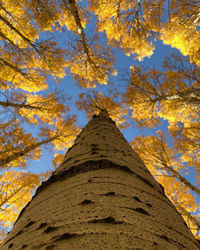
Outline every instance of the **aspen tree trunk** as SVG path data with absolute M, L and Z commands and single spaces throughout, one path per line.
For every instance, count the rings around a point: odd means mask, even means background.
M 54 137 L 47 139 L 37 143 L 31 145 L 26 148 L 21 150 L 22 151 L 16 152 L 15 152 L 9 156 L 1 160 L 0 161 L 0 167 L 4 167 L 3 166 L 8 164 L 13 161 L 18 159 L 20 157 L 26 156 L 26 154 L 34 150 L 35 149 L 36 149 L 45 144 L 47 144 L 52 141 L 56 139 L 59 136 L 54 136 Z
M 105 249 L 114 250 L 118 249 L 175 250 L 185 249 L 192 250 L 200 249 L 200 245 L 187 227 L 183 219 L 169 200 L 165 195 L 162 187 L 155 180 L 139 157 L 134 151 L 105 111 L 101 111 L 99 115 L 94 117 L 83 129 L 75 141 L 74 145 L 69 149 L 63 162 L 54 172 L 51 177 L 38 188 L 33 198 L 21 212 L 13 228 L 0 248 L 2 250 L 9 249 L 13 250 L 24 249 L 55 249 L 68 250 L 79 249 L 96 250 Z

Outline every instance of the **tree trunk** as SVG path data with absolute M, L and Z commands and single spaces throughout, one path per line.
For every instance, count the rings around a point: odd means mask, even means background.
M 27 154 L 28 153 L 34 150 L 35 149 L 36 149 L 43 145 L 47 144 L 52 141 L 56 139 L 59 136 L 54 136 L 52 137 L 47 139 L 36 143 L 29 146 L 23 149 L 20 150 L 22 151 L 15 152 L 7 157 L 6 157 L 1 160 L 0 158 L 0 168 L 12 162 L 13 161 L 18 159 L 18 158 L 26 156 Z
M 139 157 L 134 151 L 105 111 L 101 111 L 99 115 L 94 117 L 83 129 L 75 141 L 74 145 L 69 149 L 63 162 L 46 182 L 41 185 L 32 199 L 21 212 L 12 230 L 8 235 L 0 249 L 47 249 L 59 249 L 63 250 L 80 249 L 107 249 L 111 250 L 120 249 L 143 249 L 150 250 L 155 249 L 159 250 L 164 249 L 168 250 L 182 249 L 195 250 L 200 249 L 200 245 L 187 227 L 183 219 L 169 200 L 165 195 L 162 186 L 156 182 Z

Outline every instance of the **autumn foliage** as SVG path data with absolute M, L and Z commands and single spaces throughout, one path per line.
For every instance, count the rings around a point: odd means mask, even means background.
M 200 223 L 200 212 L 197 198 L 200 194 L 200 58 L 200 18 L 199 1 L 183 0 L 142 0 L 92 0 L 84 1 L 70 0 L 46 1 L 35 0 L 27 1 L 1 0 L 0 5 L 0 161 L 1 172 L 0 179 L 0 241 L 16 219 L 19 212 L 30 199 L 33 191 L 49 173 L 36 174 L 26 171 L 31 162 L 40 159 L 44 150 L 48 149 L 55 156 L 51 159 L 55 168 L 63 158 L 64 152 L 73 142 L 80 129 L 76 124 L 76 117 L 70 110 L 70 89 L 66 86 L 68 96 L 50 86 L 52 81 L 58 83 L 67 74 L 75 80 L 82 92 L 76 101 L 77 109 L 85 111 L 88 118 L 102 109 L 107 109 L 111 117 L 120 128 L 124 129 L 133 125 L 143 128 L 157 128 L 162 125 L 164 121 L 168 123 L 168 127 L 151 135 L 132 138 L 131 144 L 154 176 L 164 187 L 167 195 L 177 208 L 196 237 L 199 237 Z M 156 40 L 160 40 L 165 44 L 177 49 L 180 53 L 174 53 L 163 60 L 163 67 L 146 67 L 134 61 L 123 78 L 124 88 L 119 88 L 115 84 L 115 80 L 120 69 L 116 67 L 115 58 L 116 51 L 122 51 L 125 55 L 141 61 L 146 57 L 150 58 L 154 54 Z

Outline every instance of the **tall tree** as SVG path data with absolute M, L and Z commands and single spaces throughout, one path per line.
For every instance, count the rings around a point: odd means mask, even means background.
M 184 210 L 188 212 L 181 213 L 183 216 L 192 232 L 198 237 L 200 229 L 199 226 L 199 207 L 197 203 L 195 195 L 199 196 L 200 194 L 198 175 L 196 180 L 197 184 L 195 182 L 195 178 L 189 182 L 190 175 L 194 169 L 199 175 L 198 168 L 198 152 L 194 158 L 193 155 L 195 154 L 194 149 L 191 144 L 183 142 L 183 135 L 177 133 L 175 137 L 176 143 L 173 147 L 169 147 L 164 133 L 160 131 L 157 131 L 156 135 L 148 136 L 140 136 L 135 138 L 131 143 L 132 147 L 139 155 L 151 173 L 164 187 L 167 191 L 166 194 L 175 206 L 182 211 Z M 78 108 L 85 111 L 88 117 L 91 117 L 92 112 L 98 112 L 99 109 L 103 108 L 109 110 L 111 116 L 115 121 L 119 128 L 126 128 L 127 122 L 125 124 L 124 119 L 129 116 L 123 116 L 127 113 L 127 109 L 120 100 L 119 96 L 116 91 L 109 96 L 93 91 L 93 95 L 87 94 L 81 94 L 77 102 Z M 149 112 L 145 113 L 146 110 L 141 109 L 140 103 L 147 105 L 146 108 L 153 102 L 153 97 L 148 104 L 148 99 L 144 100 L 137 97 L 140 93 L 144 94 L 138 85 L 139 90 L 134 93 L 132 101 L 133 105 L 133 114 L 135 119 L 143 119 L 142 125 L 148 126 L 148 124 L 153 125 L 150 123 L 152 119 L 147 120 L 146 114 L 151 117 L 152 111 L 148 110 Z M 188 103 L 181 99 L 174 108 L 178 112 L 183 104 Z M 192 138 L 194 143 L 198 144 L 198 132 L 197 135 Z M 165 102 L 165 98 L 159 98 L 159 95 L 157 101 Z M 138 110 L 139 115 L 135 115 L 135 109 Z M 178 121 L 179 116 L 174 116 Z M 144 81 L 141 80 L 141 86 Z M 164 96 L 164 91 L 162 91 L 162 92 Z M 148 98 L 148 94 L 145 96 Z
M 55 91 L 50 93 L 46 93 L 48 88 L 47 79 L 49 75 L 56 81 L 65 75 L 65 69 L 66 65 L 71 72 L 73 77 L 77 79 L 81 86 L 88 87 L 94 86 L 98 83 L 107 83 L 107 75 L 114 73 L 112 64 L 113 58 L 108 47 L 103 46 L 100 42 L 97 34 L 89 38 L 85 33 L 84 29 L 89 15 L 82 6 L 75 1 L 68 1 L 62 0 L 54 2 L 50 0 L 44 2 L 35 0 L 28 1 L 24 0 L 19 3 L 15 3 L 11 0 L 0 2 L 0 35 L 1 43 L 0 48 L 1 52 L 0 61 L 1 68 L 0 77 L 0 118 L 3 122 L 0 128 L 0 132 L 3 143 L 0 150 L 3 155 L 0 159 L 5 163 L 9 163 L 9 165 L 4 164 L 0 166 L 27 166 L 26 159 L 36 159 L 40 154 L 42 145 L 52 142 L 52 138 L 59 138 L 52 136 L 41 141 L 37 137 L 43 134 L 44 128 L 50 130 L 55 131 L 54 134 L 60 131 L 60 136 L 67 133 L 62 131 L 57 126 L 65 120 L 66 126 L 70 129 L 68 135 L 74 135 L 75 127 L 75 117 L 71 117 L 64 115 L 70 111 L 64 99 Z M 48 31 L 49 33 L 64 30 L 64 25 L 68 31 L 63 33 L 71 32 L 71 40 L 65 37 L 67 48 L 63 48 L 56 39 L 51 39 L 47 35 L 45 40 L 40 38 L 43 31 Z M 24 130 L 25 122 L 29 125 L 37 125 L 38 135 L 35 137 Z M 17 154 L 20 158 L 10 164 L 10 158 L 17 159 L 9 156 L 16 155 L 16 147 L 12 147 L 10 142 L 13 142 L 20 138 L 20 147 L 18 147 Z M 67 136 L 63 145 L 63 149 L 67 144 L 67 140 L 71 141 L 72 136 Z M 9 140 L 3 137 L 9 129 Z M 30 145 L 26 145 L 28 136 L 31 140 Z M 21 148 L 28 147 L 29 149 L 20 151 Z
M 42 179 L 46 178 L 46 174 L 35 174 L 25 171 L 21 172 L 15 171 L 6 171 L 4 174 L 0 175 L 0 229 L 1 227 L 0 234 L 0 243 L 6 235 L 7 231 L 11 229 L 14 222 L 17 218 L 18 215 L 21 210 L 31 198 L 34 189 L 40 184 Z
M 43 126 L 39 127 L 40 131 L 38 136 L 33 137 L 31 133 L 26 132 L 19 124 L 18 120 L 2 123 L 0 127 L 1 129 L 0 139 L 1 143 L 0 150 L 0 168 L 4 168 L 17 167 L 21 168 L 27 166 L 28 160 L 34 160 L 38 159 L 41 155 L 41 147 L 44 146 L 47 148 L 53 147 L 56 151 L 63 150 L 68 147 L 69 147 L 79 130 L 76 126 L 74 117 L 68 117 L 65 119 L 61 117 L 54 122 L 53 126 L 46 126 L 42 124 Z
M 74 248 L 82 249 L 97 248 L 117 249 L 121 248 L 142 249 L 176 249 L 180 248 L 199 249 L 200 245 L 189 230 L 181 216 L 165 195 L 162 187 L 155 180 L 139 157 L 133 150 L 108 115 L 107 111 L 103 110 L 85 126 L 72 147 L 68 151 L 63 162 L 54 172 L 51 177 L 38 188 L 33 198 L 21 212 L 12 230 L 5 240 L 0 249 L 17 249 L 30 248 L 34 249 L 49 248 L 59 248 L 63 249 Z
M 195 235 L 198 236 L 200 229 L 200 225 L 199 220 L 200 216 L 199 211 L 199 207 L 194 194 L 199 195 L 200 197 L 200 190 L 197 185 L 190 181 L 189 180 L 190 167 L 187 166 L 182 159 L 178 150 L 174 147 L 168 147 L 166 139 L 164 135 L 161 131 L 157 131 L 157 135 L 136 137 L 131 143 L 134 150 L 139 154 L 141 158 L 144 162 L 148 169 L 156 179 L 165 189 L 168 197 L 176 207 L 181 214 L 185 220 L 188 226 Z
M 168 21 L 165 22 L 160 32 L 160 38 L 163 40 L 164 44 L 167 44 L 180 50 L 182 54 L 186 56 L 188 55 L 191 62 L 195 63 L 200 66 L 200 59 L 199 55 L 200 47 L 199 39 L 200 35 L 199 27 L 200 23 L 200 18 L 199 1 L 193 0 L 173 0 L 171 1 L 167 0 L 168 10 Z
M 72 0 L 23 0 L 19 1 L 3 0 L 0 3 L 0 119 L 0 169 L 14 167 L 26 167 L 31 160 L 40 159 L 42 146 L 52 146 L 57 151 L 65 149 L 69 146 L 78 130 L 75 125 L 75 119 L 69 115 L 69 109 L 64 100 L 56 91 L 48 91 L 48 78 L 53 79 L 59 83 L 59 78 L 64 77 L 66 69 L 77 82 L 78 86 L 86 89 L 100 85 L 110 84 L 110 76 L 117 75 L 114 62 L 116 48 L 121 50 L 127 55 L 133 54 L 135 58 L 141 60 L 152 55 L 155 47 L 155 41 L 160 38 L 164 43 L 176 48 L 184 55 L 188 55 L 188 59 L 175 56 L 165 61 L 165 72 L 153 69 L 147 72 L 142 68 L 134 65 L 130 68 L 131 78 L 127 91 L 123 96 L 122 103 L 119 92 L 103 95 L 104 91 L 98 92 L 97 88 L 94 92 L 95 102 L 91 100 L 90 94 L 82 94 L 77 102 L 79 109 L 84 109 L 89 117 L 98 112 L 99 108 L 106 108 L 119 127 L 126 127 L 131 121 L 127 114 L 132 112 L 134 120 L 141 126 L 155 126 L 164 119 L 169 122 L 169 131 L 174 140 L 174 147 L 179 155 L 177 160 L 171 149 L 165 148 L 172 158 L 168 157 L 173 164 L 169 164 L 165 157 L 158 155 L 157 149 L 152 142 L 150 151 L 156 163 L 158 173 L 162 165 L 164 173 L 176 175 L 174 179 L 167 175 L 165 180 L 161 176 L 158 180 L 170 190 L 172 183 L 180 193 L 185 194 L 188 188 L 198 191 L 198 186 L 189 182 L 187 176 L 181 174 L 186 170 L 186 164 L 192 166 L 197 173 L 197 179 L 200 180 L 199 165 L 200 161 L 199 100 L 200 102 L 199 85 L 200 46 L 199 39 L 200 33 L 199 26 L 200 22 L 199 1 L 191 0 L 90 0 L 86 1 Z M 188 214 L 187 218 L 195 229 L 199 226 L 191 216 L 196 206 L 188 207 L 192 199 L 189 194 L 183 203 L 182 195 L 177 195 L 178 199 L 173 199 L 173 194 L 166 192 L 170 199 L 183 214 Z M 52 163 L 56 166 L 63 156 L 57 152 Z M 159 136 L 150 141 L 159 142 Z M 141 158 L 144 152 L 140 150 Z
M 65 128 L 68 126 L 72 131 L 68 133 L 69 143 L 75 131 L 75 118 L 65 114 L 70 112 L 64 100 L 56 91 L 53 92 L 43 93 L 48 87 L 47 80 L 47 76 L 50 75 L 55 78 L 62 78 L 65 74 L 64 69 L 66 57 L 66 53 L 64 49 L 59 48 L 57 43 L 48 39 L 43 42 L 39 37 L 39 31 L 43 31 L 44 27 L 37 25 L 41 16 L 36 17 L 32 8 L 33 1 L 28 1 L 24 0 L 18 3 L 9 0 L 0 2 L 0 37 L 1 41 L 0 48 L 1 53 L 0 58 L 0 64 L 1 68 L 0 75 L 0 118 L 1 122 L 0 129 L 0 139 L 1 143 L 0 150 L 1 155 L 0 159 L 1 163 L 1 167 L 23 167 L 27 165 L 27 159 L 37 159 L 40 155 L 42 145 L 52 142 L 56 137 L 58 140 L 58 131 L 60 131 L 59 139 L 61 136 L 61 122 L 66 123 Z M 52 130 L 51 137 L 47 139 L 47 136 L 39 138 L 43 133 L 44 129 Z M 37 133 L 27 132 L 24 127 L 35 125 L 35 130 L 40 131 Z M 65 140 L 63 148 L 67 145 Z M 56 136 L 53 135 L 53 129 Z M 46 30 L 50 29 L 49 25 Z
M 130 81 L 125 94 L 123 94 L 123 102 L 131 108 L 133 118 L 139 126 L 148 127 L 156 126 L 163 121 L 162 119 L 167 120 L 169 124 L 168 129 L 170 134 L 173 138 L 176 147 L 182 155 L 183 159 L 198 170 L 200 159 L 199 151 L 200 117 L 200 93 L 199 82 L 200 70 L 199 66 L 190 63 L 181 56 L 177 54 L 174 54 L 170 57 L 166 58 L 163 65 L 165 71 L 163 72 L 153 68 L 146 71 L 143 67 L 131 67 Z

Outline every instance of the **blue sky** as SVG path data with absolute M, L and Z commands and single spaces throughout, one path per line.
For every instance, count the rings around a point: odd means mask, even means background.
M 118 70 L 118 76 L 112 77 L 111 81 L 114 82 L 115 86 L 119 87 L 121 91 L 125 91 L 126 83 L 121 79 L 121 75 L 128 71 L 131 65 L 143 65 L 148 68 L 149 67 L 154 67 L 162 71 L 162 63 L 165 56 L 169 56 L 172 52 L 176 52 L 179 50 L 174 49 L 169 46 L 162 43 L 159 39 L 155 44 L 155 49 L 153 54 L 150 58 L 146 58 L 142 61 L 134 60 L 133 54 L 128 57 L 121 51 L 114 49 L 116 61 L 115 66 Z M 76 107 L 75 103 L 77 99 L 79 94 L 83 92 L 88 92 L 89 90 L 78 87 L 75 80 L 71 77 L 69 73 L 66 73 L 66 76 L 61 80 L 60 84 L 55 83 L 55 82 L 50 76 L 48 81 L 49 87 L 49 91 L 53 91 L 55 88 L 68 95 L 72 97 L 70 104 L 71 114 L 77 114 L 77 124 L 82 127 L 86 125 L 88 121 L 83 111 L 79 111 Z M 136 124 L 125 130 L 120 131 L 124 134 L 127 141 L 132 141 L 135 137 L 143 134 L 149 136 L 156 133 L 157 130 L 162 130 L 167 136 L 169 146 L 173 146 L 173 142 L 168 133 L 168 121 L 163 121 L 161 125 L 155 129 L 141 128 L 137 127 Z M 52 169 L 52 165 L 51 160 L 53 158 L 54 152 L 50 152 L 43 150 L 42 158 L 38 161 L 32 162 L 28 169 L 35 173 Z M 192 169 L 190 175 L 186 177 L 190 182 L 194 183 L 194 179 L 196 175 Z M 101 86 L 100 88 L 106 90 L 107 86 Z
M 150 58 L 146 58 L 142 61 L 134 60 L 133 55 L 129 56 L 125 56 L 124 52 L 115 49 L 115 55 L 116 59 L 115 66 L 118 70 L 118 76 L 112 77 L 111 81 L 114 82 L 115 86 L 119 87 L 124 92 L 127 83 L 120 79 L 121 74 L 128 71 L 130 66 L 134 64 L 135 65 L 143 65 L 146 67 L 154 67 L 154 66 L 158 69 L 162 70 L 162 62 L 164 57 L 169 55 L 170 53 L 178 50 L 173 49 L 169 46 L 163 45 L 162 41 L 156 41 L 154 54 Z M 48 78 L 49 90 L 50 91 L 57 89 L 66 94 L 71 96 L 72 98 L 70 102 L 71 114 L 77 114 L 77 124 L 82 127 L 86 125 L 88 121 L 83 111 L 79 111 L 76 107 L 75 102 L 77 99 L 79 94 L 83 92 L 88 92 L 89 90 L 78 87 L 75 80 L 67 73 L 65 77 L 61 81 L 59 85 L 50 77 Z M 142 134 L 149 135 L 155 134 L 158 129 L 162 129 L 166 134 L 168 125 L 167 121 L 163 121 L 163 124 L 155 129 L 142 129 L 136 126 L 136 125 L 122 131 L 127 141 L 133 140 L 135 136 L 138 136 Z M 51 162 L 52 155 L 44 150 L 43 151 L 43 156 L 40 161 L 32 162 L 29 168 L 32 172 L 38 173 L 45 170 L 50 169 L 52 165 Z M 106 90 L 107 85 L 99 87 Z M 173 142 L 168 137 L 170 144 Z M 32 127 L 32 131 L 34 130 Z

